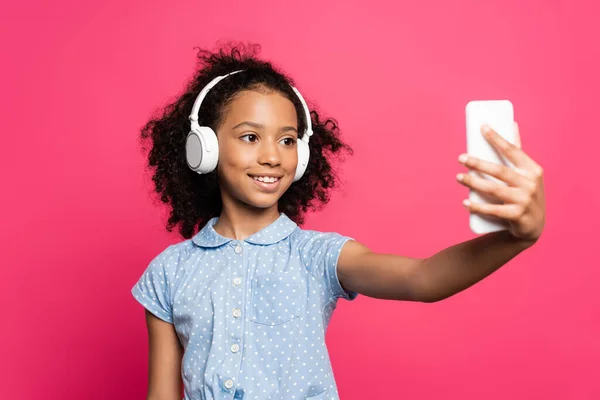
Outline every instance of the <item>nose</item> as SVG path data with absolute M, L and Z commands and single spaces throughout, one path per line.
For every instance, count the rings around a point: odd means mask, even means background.
M 258 161 L 260 165 L 268 165 L 272 167 L 277 166 L 281 164 L 281 158 L 280 151 L 277 145 L 277 143 L 271 140 L 263 140 L 260 145 Z

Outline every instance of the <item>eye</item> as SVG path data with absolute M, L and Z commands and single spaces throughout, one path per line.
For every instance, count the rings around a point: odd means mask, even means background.
M 244 141 L 246 141 L 252 143 L 256 142 L 257 138 L 258 139 L 256 135 L 254 134 L 247 134 L 239 138 Z
M 296 140 L 293 138 L 287 137 L 289 138 L 286 138 L 282 139 L 282 142 L 287 146 L 293 146 L 295 144 Z

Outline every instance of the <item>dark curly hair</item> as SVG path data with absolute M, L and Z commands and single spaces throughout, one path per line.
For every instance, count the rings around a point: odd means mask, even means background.
M 261 46 L 228 43 L 214 51 L 198 48 L 198 70 L 181 95 L 172 103 L 160 110 L 160 114 L 146 123 L 141 131 L 142 148 L 148 154 L 148 166 L 152 172 L 155 192 L 159 194 L 160 201 L 169 205 L 170 213 L 166 228 L 170 232 L 178 225 L 181 236 L 187 239 L 191 237 L 213 217 L 219 216 L 222 210 L 221 197 L 216 172 L 200 175 L 190 169 L 187 164 L 185 154 L 185 144 L 190 125 L 188 117 L 198 94 L 206 84 L 218 76 L 238 70 L 245 70 L 223 80 L 210 91 L 203 102 L 198 121 L 201 126 L 210 126 L 215 132 L 223 119 L 229 104 L 237 93 L 244 90 L 276 91 L 294 103 L 298 117 L 298 131 L 303 132 L 306 126 L 304 108 L 289 85 L 294 85 L 293 80 L 268 62 L 257 58 Z M 300 180 L 292 184 L 279 200 L 278 205 L 279 211 L 284 213 L 298 224 L 304 223 L 304 215 L 309 208 L 315 210 L 329 201 L 329 192 L 338 182 L 332 163 L 334 156 L 341 156 L 344 151 L 352 154 L 352 149 L 340 140 L 338 124 L 332 119 L 324 119 L 310 107 L 313 134 L 309 143 L 311 154 L 307 170 Z

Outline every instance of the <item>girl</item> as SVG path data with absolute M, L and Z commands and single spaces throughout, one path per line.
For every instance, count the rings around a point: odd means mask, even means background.
M 330 190 L 337 184 L 331 159 L 352 150 L 341 141 L 337 124 L 308 109 L 291 79 L 257 56 L 257 48 L 234 48 L 214 52 L 199 51 L 200 68 L 184 93 L 142 129 L 142 138 L 150 144 L 149 159 L 156 191 L 170 208 L 167 230 L 177 226 L 184 240 L 168 247 L 152 261 L 132 290 L 133 296 L 144 306 L 149 338 L 149 378 L 148 399 L 180 399 L 182 380 L 185 400 L 216 399 L 339 399 L 325 343 L 326 330 L 338 299 L 354 300 L 359 294 L 377 298 L 424 302 L 437 302 L 461 291 L 483 279 L 536 242 L 544 227 L 545 213 L 542 169 L 517 146 L 510 145 L 489 129 L 482 130 L 488 140 L 517 167 L 519 172 L 498 165 L 460 156 L 461 164 L 507 182 L 504 186 L 466 174 L 457 176 L 461 184 L 505 201 L 502 205 L 465 204 L 471 212 L 493 215 L 509 222 L 509 230 L 491 233 L 451 247 L 425 259 L 374 253 L 353 239 L 336 233 L 311 231 L 300 228 L 305 212 L 327 202 Z

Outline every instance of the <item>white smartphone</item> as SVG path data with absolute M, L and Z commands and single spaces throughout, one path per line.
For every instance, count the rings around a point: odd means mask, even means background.
M 514 166 L 489 143 L 481 133 L 481 126 L 487 124 L 502 137 L 510 143 L 515 144 L 514 117 L 514 111 L 512 103 L 507 100 L 480 100 L 469 102 L 466 106 L 466 127 L 467 153 L 477 158 L 514 168 Z M 507 224 L 498 218 L 471 213 L 469 217 L 469 225 L 472 232 L 478 234 L 498 231 L 507 229 Z M 473 202 L 481 202 L 493 204 L 500 204 L 503 202 L 494 197 L 485 195 L 470 189 L 469 200 Z M 469 174 L 503 184 L 503 182 L 489 175 L 470 170 Z

